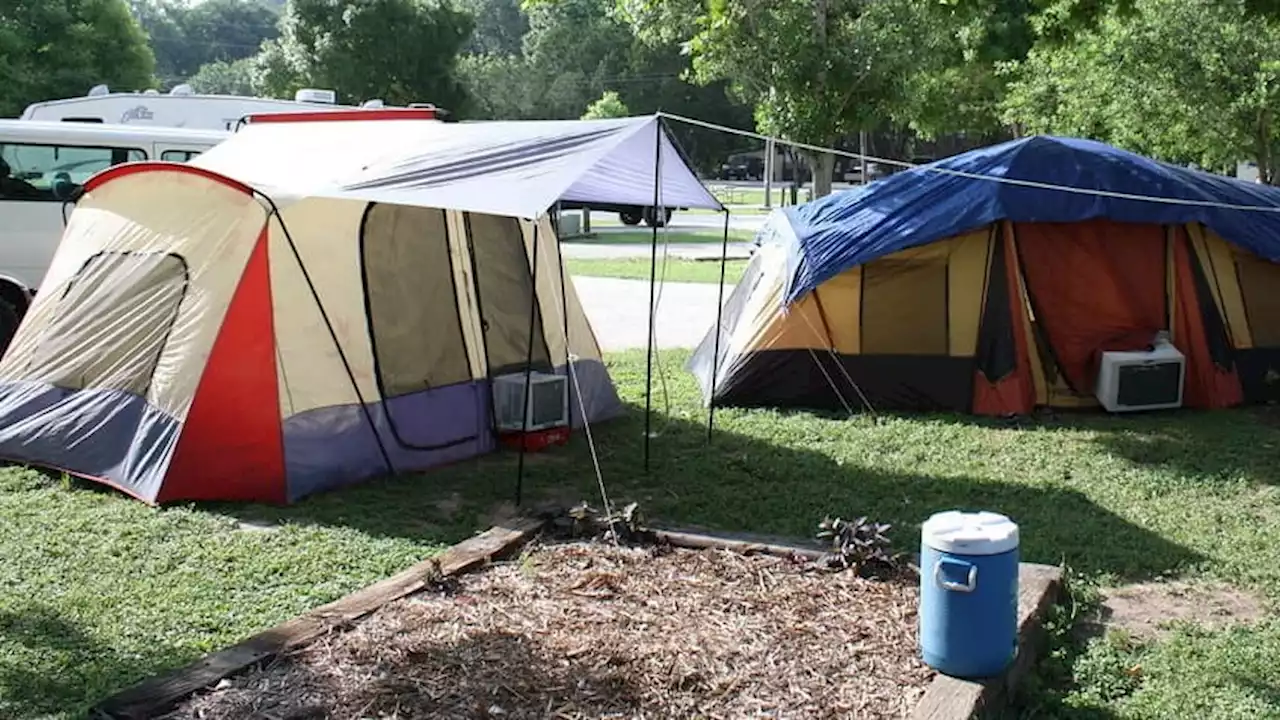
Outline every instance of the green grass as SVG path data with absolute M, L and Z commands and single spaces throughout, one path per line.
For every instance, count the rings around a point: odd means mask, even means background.
M 660 354 L 668 392 L 657 382 L 650 472 L 642 465 L 644 358 L 642 351 L 608 359 L 628 409 L 626 416 L 594 428 L 603 474 L 613 502 L 638 501 L 648 516 L 670 523 L 806 537 L 825 513 L 864 514 L 894 525 L 891 534 L 902 549 L 916 549 L 920 522 L 933 512 L 951 507 L 987 508 L 1008 513 L 1021 524 L 1024 560 L 1067 564 L 1079 575 L 1081 588 L 1139 579 L 1182 576 L 1219 578 L 1280 600 L 1279 430 L 1248 411 L 1165 414 L 1126 418 L 1080 415 L 1015 423 L 945 415 L 843 416 L 800 412 L 720 410 L 713 444 L 706 446 L 704 411 L 678 352 Z M 485 524 L 485 513 L 511 495 L 517 474 L 514 454 L 502 453 L 415 476 L 371 483 L 314 498 L 289 508 L 208 506 L 150 509 L 109 490 L 15 468 L 0 473 L 0 717 L 73 716 L 109 693 L 391 574 Z M 1105 718 L 1280 717 L 1280 622 L 1274 616 L 1255 627 L 1213 632 L 1183 629 L 1167 640 L 1143 647 L 1111 639 L 1080 646 L 1060 632 L 1054 655 L 1021 699 L 1021 717 Z M 569 447 L 531 457 L 525 469 L 526 498 L 570 501 L 599 497 L 586 443 L 577 435 Z M 276 523 L 271 531 L 237 529 L 240 520 Z
M 589 236 L 573 238 L 563 241 L 567 243 L 590 244 L 636 244 L 651 245 L 653 241 L 652 229 L 637 229 L 635 230 L 611 230 L 604 232 L 596 232 Z M 710 244 L 719 245 L 723 242 L 724 234 L 722 230 L 690 231 L 667 231 L 659 229 L 657 239 L 660 250 L 663 244 Z M 754 239 L 754 232 L 730 228 L 729 235 L 729 242 L 747 242 Z
M 574 276 L 601 277 L 644 280 L 648 281 L 651 276 L 651 264 L 649 259 L 630 258 L 624 259 L 585 259 L 565 258 L 565 271 Z M 721 279 L 721 263 L 717 260 L 701 261 L 677 259 L 668 259 L 664 267 L 660 260 L 658 267 L 659 277 L 668 282 L 719 283 Z M 730 260 L 725 263 L 725 285 L 735 284 L 741 279 L 747 260 Z

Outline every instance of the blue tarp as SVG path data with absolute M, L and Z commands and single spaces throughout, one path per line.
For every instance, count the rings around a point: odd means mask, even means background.
M 1123 222 L 1167 224 L 1203 223 L 1223 238 L 1272 261 L 1280 262 L 1280 189 L 1167 164 L 1091 140 L 1037 136 L 983 148 L 910 169 L 855 190 L 839 193 L 783 211 L 796 239 L 789 258 L 790 281 L 785 302 L 794 302 L 827 280 L 848 269 L 893 252 L 934 242 L 1004 219 L 1019 222 L 1069 222 L 1100 218 Z M 1044 184 L 1055 187 L 1030 186 L 1007 180 Z M 1170 202 L 1136 197 L 1182 201 Z

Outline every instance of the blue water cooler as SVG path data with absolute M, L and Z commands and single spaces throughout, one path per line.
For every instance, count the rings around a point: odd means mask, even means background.
M 923 662 L 943 674 L 963 678 L 982 678 L 1000 674 L 1013 660 L 1017 645 L 1017 611 L 1019 548 L 1018 526 L 1007 517 L 996 513 L 948 511 L 935 514 L 923 524 L 920 567 L 919 641 Z

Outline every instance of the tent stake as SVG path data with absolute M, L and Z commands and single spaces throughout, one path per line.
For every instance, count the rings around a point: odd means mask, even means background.
M 722 325 L 723 294 L 726 274 L 727 256 L 727 245 L 729 233 L 730 217 L 729 211 L 725 208 L 720 269 L 719 287 L 717 298 L 717 308 L 713 349 L 713 358 L 708 406 L 707 443 L 711 443 L 714 427 L 716 382 L 718 374 L 718 365 L 721 334 L 723 330 Z
M 535 219 L 533 230 L 533 248 L 531 262 L 531 281 L 529 326 L 524 387 L 522 407 L 522 426 L 515 493 L 515 503 L 518 508 L 522 502 L 524 469 L 527 444 L 529 406 L 531 399 L 531 384 L 534 333 L 538 311 L 538 297 L 536 285 L 539 248 L 538 223 Z
M 651 263 L 649 305 L 649 317 L 647 341 L 645 423 L 644 444 L 644 471 L 648 474 L 650 467 L 651 412 L 652 398 L 652 375 L 656 313 L 655 303 L 658 220 L 660 209 L 660 178 L 662 135 L 662 121 L 659 117 L 655 124 L 654 198 L 650 219 L 652 233 L 651 240 Z M 663 215 L 665 221 L 665 211 Z

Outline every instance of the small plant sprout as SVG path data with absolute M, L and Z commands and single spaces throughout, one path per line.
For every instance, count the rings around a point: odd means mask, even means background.
M 861 575 L 866 575 L 878 569 L 891 570 L 897 566 L 897 556 L 891 549 L 891 541 L 886 534 L 892 526 L 883 523 L 871 522 L 864 516 L 852 521 L 827 516 L 818 526 L 817 539 L 829 542 L 830 548 L 824 560 L 827 567 L 835 569 L 853 569 Z

